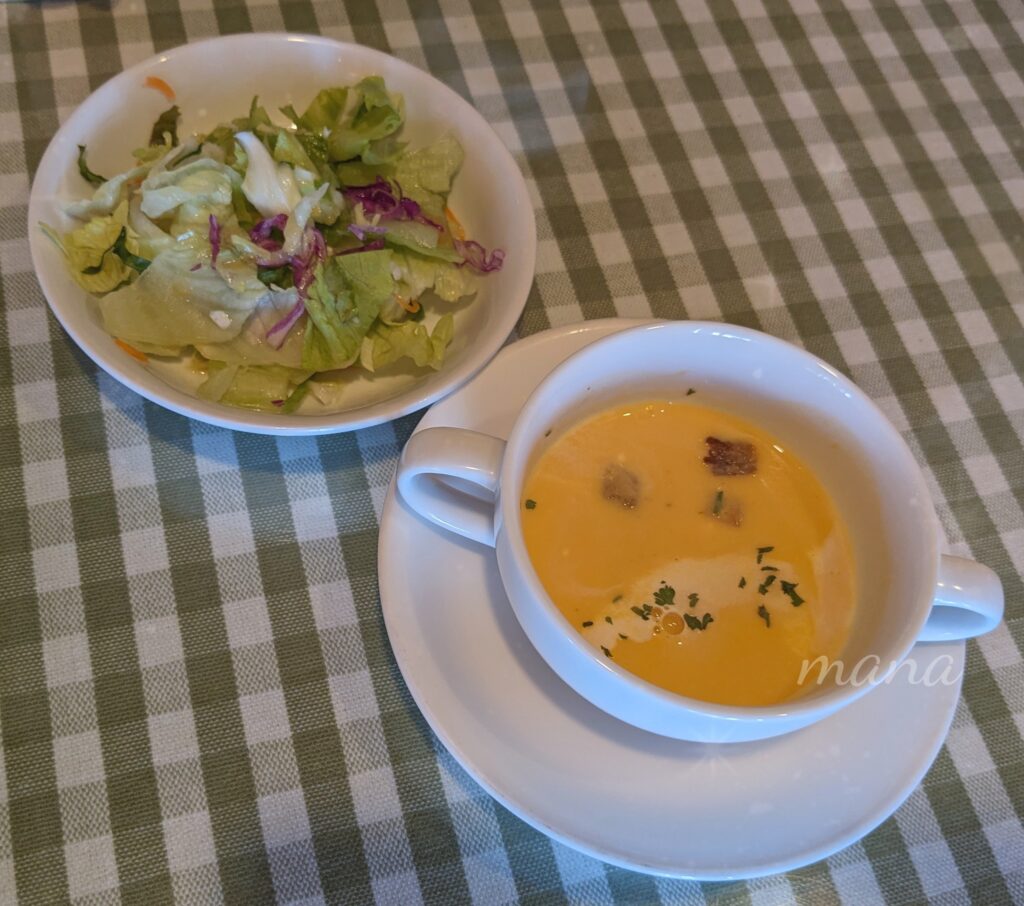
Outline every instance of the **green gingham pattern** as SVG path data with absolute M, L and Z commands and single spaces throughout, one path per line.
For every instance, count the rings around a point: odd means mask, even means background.
M 966 903 L 1024 903 L 1024 595 L 1024 328 L 1024 7 L 1016 0 L 718 0 L 579 2 L 216 0 L 0 4 L 0 792 L 0 903 L 480 903 Z M 548 840 L 489 799 L 437 743 L 405 690 L 384 635 L 375 572 L 378 515 L 398 454 L 417 417 L 349 435 L 292 441 L 235 434 L 188 421 L 143 401 L 96 370 L 49 316 L 29 261 L 26 215 L 30 177 L 58 124 L 104 79 L 157 51 L 218 33 L 287 29 L 377 46 L 431 72 L 477 105 L 518 158 L 535 203 L 540 239 L 536 280 L 519 333 L 606 315 L 723 318 L 797 342 L 854 377 L 902 431 L 925 470 L 952 549 L 997 568 L 1007 591 L 1007 623 L 969 647 L 963 695 L 947 744 L 924 782 L 895 816 L 858 844 L 802 871 L 746 883 L 704 885 L 615 870 Z

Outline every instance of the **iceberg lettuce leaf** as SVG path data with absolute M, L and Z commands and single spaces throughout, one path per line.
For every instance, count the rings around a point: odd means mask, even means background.
M 208 366 L 208 378 L 198 390 L 201 397 L 242 407 L 266 411 L 278 411 L 296 388 L 307 380 L 309 372 L 276 365 L 248 366 L 244 365 L 229 365 L 211 361 Z
M 431 290 L 441 299 L 448 302 L 454 302 L 477 291 L 477 280 L 469 269 L 460 267 L 453 263 L 435 258 L 429 258 L 410 253 L 396 253 L 395 262 L 400 272 L 400 289 L 405 289 L 407 297 L 411 299 L 418 299 L 422 293 Z
M 65 211 L 68 215 L 77 219 L 86 220 L 94 217 L 109 215 L 126 199 L 133 184 L 143 179 L 149 169 L 149 165 L 141 165 L 109 179 L 98 187 L 90 199 L 74 202 L 66 206 Z
M 248 157 L 242 189 L 247 199 L 260 213 L 264 218 L 290 213 L 301 197 L 290 166 L 284 163 L 277 163 L 259 139 L 252 132 L 241 132 L 236 135 L 236 140 Z
M 267 340 L 267 334 L 294 306 L 298 298 L 297 290 L 291 289 L 268 291 L 253 311 L 237 336 L 224 343 L 197 343 L 196 348 L 205 358 L 230 364 L 263 365 L 275 364 L 293 368 L 301 368 L 305 334 L 308 319 L 302 319 L 292 327 L 279 348 L 274 348 Z
M 328 148 L 331 160 L 344 161 L 361 156 L 372 143 L 386 138 L 399 129 L 404 121 L 404 100 L 402 95 L 388 91 L 382 78 L 378 76 L 369 76 L 360 81 L 351 91 L 359 91 L 359 101 L 350 120 L 340 123 L 332 129 L 328 138 Z
M 295 120 L 296 124 L 313 133 L 319 133 L 326 129 L 331 129 L 339 122 L 345 110 L 349 89 L 345 87 L 333 87 L 320 90 L 308 106 L 302 116 Z
M 389 221 L 386 225 L 386 231 L 382 236 L 389 245 L 399 246 L 432 258 L 437 258 L 443 261 L 458 263 L 462 261 L 462 257 L 451 244 L 446 234 L 442 234 L 430 226 L 414 221 Z
M 454 318 L 450 313 L 442 316 L 431 331 L 423 324 L 409 321 L 396 325 L 376 324 L 364 339 L 361 347 L 360 362 L 366 370 L 372 372 L 408 357 L 419 367 L 428 366 L 437 371 L 443 364 L 447 349 L 453 337 Z
M 151 173 L 141 185 L 141 212 L 153 221 L 174 213 L 179 229 L 207 224 L 211 214 L 223 221 L 232 211 L 232 194 L 235 186 L 241 183 L 240 177 L 233 169 L 210 158 L 201 158 L 174 169 Z
M 135 272 L 114 252 L 114 247 L 126 227 L 128 214 L 128 203 L 124 200 L 112 214 L 97 217 L 59 238 L 59 244 L 67 258 L 69 271 L 74 280 L 86 291 L 97 295 L 110 292 L 132 278 Z M 126 233 L 125 244 L 126 250 L 136 253 L 140 250 L 134 233 Z
M 421 196 L 432 202 L 438 195 L 445 199 L 452 188 L 452 183 L 466 156 L 457 138 L 451 134 L 444 134 L 433 143 L 399 159 L 394 169 L 394 177 L 401 185 L 402 191 L 425 207 L 427 203 L 421 200 Z
M 393 285 L 390 250 L 379 250 L 329 259 L 319 268 L 306 300 L 306 310 L 309 317 L 303 348 L 303 366 L 311 371 L 322 371 L 346 367 L 358 358 L 362 340 L 376 319 L 382 307 L 390 297 Z
M 259 289 L 238 291 L 216 270 L 205 263 L 197 250 L 187 245 L 176 245 L 159 254 L 134 282 L 104 296 L 98 303 L 107 332 L 130 343 L 134 341 L 169 347 L 226 342 L 235 337 L 267 291 L 256 279 L 254 266 L 252 280 Z

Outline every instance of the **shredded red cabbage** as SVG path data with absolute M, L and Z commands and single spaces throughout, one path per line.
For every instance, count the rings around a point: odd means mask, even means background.
M 422 223 L 440 231 L 443 227 L 422 214 L 421 206 L 411 198 L 403 197 L 400 185 L 396 183 L 397 196 L 388 181 L 379 176 L 372 185 L 348 187 L 342 190 L 343 195 L 351 202 L 361 204 L 366 215 L 380 215 L 380 220 L 410 220 Z
M 474 270 L 480 273 L 489 273 L 499 271 L 502 267 L 505 256 L 505 251 L 497 247 L 490 253 L 478 242 L 474 240 L 467 240 L 453 239 L 454 248 L 464 257 L 463 265 L 468 265 Z
M 288 215 L 283 213 L 260 221 L 252 228 L 249 235 L 252 241 L 261 248 L 270 251 L 276 251 L 280 250 L 282 243 L 271 236 L 273 230 L 283 231 L 288 219 Z
M 287 314 L 267 331 L 266 338 L 273 348 L 281 348 L 289 330 L 305 311 L 304 301 L 309 288 L 315 278 L 316 268 L 327 257 L 327 245 L 321 232 L 314 228 L 305 230 L 298 254 L 291 256 L 284 256 L 269 265 L 276 266 L 286 263 L 291 267 L 294 285 L 298 296 L 297 302 Z M 260 261 L 260 266 L 269 266 L 266 261 Z
M 348 230 L 361 241 L 366 243 L 369 234 L 379 235 L 386 232 L 386 228 L 378 225 L 364 225 L 350 224 Z
M 211 247 L 211 264 L 215 265 L 220 251 L 221 239 L 221 232 L 219 223 L 215 215 L 211 214 L 209 217 L 209 240 Z
M 322 234 L 314 228 L 306 234 L 300 253 L 292 258 L 290 263 L 292 269 L 294 284 L 299 293 L 300 300 L 304 299 L 309 286 L 314 281 L 316 266 L 326 258 L 327 250 L 326 244 Z
M 273 348 L 278 349 L 282 345 L 289 330 L 305 311 L 304 299 L 300 298 L 284 317 L 272 326 L 266 333 L 266 339 Z

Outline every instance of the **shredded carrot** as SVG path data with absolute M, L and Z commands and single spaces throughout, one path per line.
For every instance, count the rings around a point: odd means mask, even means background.
M 176 98 L 175 92 L 168 83 L 161 78 L 154 76 L 150 76 L 145 79 L 145 85 L 161 92 L 170 102 L 174 102 Z
M 122 339 L 115 338 L 115 342 L 117 346 L 134 358 L 142 362 L 148 362 L 148 357 L 143 353 L 121 340 Z
M 452 210 L 446 206 L 444 210 L 447 219 L 452 233 L 455 238 L 461 241 L 465 240 L 466 234 L 462 225 Z
M 395 299 L 402 308 L 411 313 L 415 313 L 419 311 L 420 305 L 417 301 L 405 298 L 405 297 L 396 294 Z

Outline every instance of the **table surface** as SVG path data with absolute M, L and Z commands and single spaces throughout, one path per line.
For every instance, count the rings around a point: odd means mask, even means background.
M 1024 9 L 1018 1 L 768 0 L 490 3 L 483 0 L 310 1 L 306 0 L 120 0 L 0 5 L 0 903 L 507 903 L 1024 903 L 1024 599 L 1024 328 Z M 492 801 L 447 755 L 420 717 L 397 671 L 382 624 L 375 571 L 378 513 L 400 449 L 418 416 L 350 435 L 281 441 L 203 426 L 149 404 L 96 370 L 50 318 L 29 261 L 26 214 L 31 175 L 56 127 L 103 80 L 157 51 L 210 35 L 251 30 L 315 32 L 384 49 L 434 74 L 477 105 L 518 158 L 535 202 L 540 239 L 536 280 L 517 333 L 610 315 L 727 319 L 797 342 L 853 377 L 897 425 L 923 466 L 952 549 L 998 569 L 1008 595 L 1006 624 L 969 647 L 963 694 L 948 741 L 925 780 L 893 818 L 845 852 L 786 876 L 716 886 L 653 878 L 610 867 L 551 842 Z

